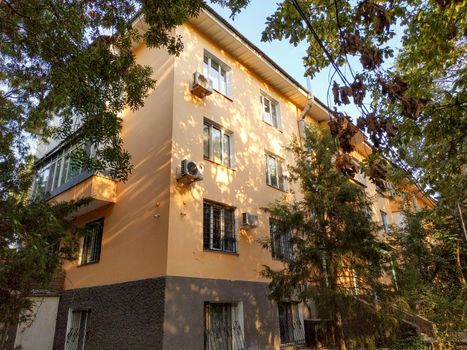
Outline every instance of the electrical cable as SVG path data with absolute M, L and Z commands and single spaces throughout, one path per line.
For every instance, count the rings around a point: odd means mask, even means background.
M 335 62 L 334 59 L 326 47 L 313 27 L 311 23 L 303 10 L 297 0 L 291 0 L 292 4 L 295 8 L 305 23 L 308 29 L 324 53 L 331 64 L 335 71 L 341 79 L 345 86 L 350 87 L 351 84 L 342 72 L 339 67 Z M 391 156 L 391 161 L 395 162 L 398 167 L 405 171 L 412 180 L 416 183 L 418 182 L 413 175 L 411 171 L 407 169 L 407 166 L 403 160 L 399 156 L 395 151 L 388 147 L 386 148 L 389 152 Z M 358 107 L 363 115 L 368 116 L 369 112 L 365 105 L 363 105 Z M 388 145 L 390 145 L 386 137 L 383 137 L 383 142 Z

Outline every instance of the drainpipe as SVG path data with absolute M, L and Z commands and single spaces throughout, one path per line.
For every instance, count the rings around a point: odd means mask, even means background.
M 308 100 L 307 104 L 303 110 L 300 116 L 300 119 L 303 120 L 312 107 L 314 103 L 314 98 L 311 92 L 311 81 L 310 77 L 307 77 L 306 80 L 307 84 L 308 96 Z
M 308 100 L 306 105 L 300 114 L 300 117 L 298 121 L 298 126 L 300 138 L 300 142 L 301 146 L 304 146 L 305 132 L 305 118 L 311 109 L 314 103 L 314 98 L 311 92 L 311 81 L 309 77 L 307 77 L 307 83 L 308 95 L 307 93 Z

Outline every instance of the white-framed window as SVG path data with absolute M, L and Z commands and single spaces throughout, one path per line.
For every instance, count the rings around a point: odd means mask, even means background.
M 387 213 L 381 210 L 380 211 L 381 220 L 385 233 L 388 234 L 390 233 L 388 219 Z
M 80 258 L 80 265 L 84 265 L 99 262 L 100 259 L 103 229 L 104 223 L 104 217 L 94 221 L 86 224 L 87 231 L 85 236 L 82 241 L 82 244 Z
M 91 312 L 91 310 L 87 309 L 70 309 L 68 315 L 67 329 L 66 333 L 65 346 L 65 350 L 72 350 L 85 349 L 87 330 L 88 332 L 88 324 Z
M 303 311 L 300 304 L 295 302 L 278 302 L 279 321 L 280 337 L 281 341 L 281 345 L 300 345 L 305 344 L 305 337 L 303 321 Z
M 232 97 L 231 84 L 231 68 L 223 62 L 210 53 L 205 50 L 203 61 L 203 74 L 211 80 L 213 89 L 219 92 L 228 97 Z
M 268 185 L 284 191 L 288 191 L 288 185 L 286 173 L 286 169 L 285 162 L 283 159 L 271 154 L 266 153 L 265 157 L 266 159 L 266 182 Z
M 272 126 L 279 129 L 281 128 L 279 105 L 278 101 L 277 101 L 265 94 L 265 93 L 261 92 L 260 99 L 261 109 L 261 113 L 263 121 Z
M 203 126 L 203 151 L 204 159 L 208 159 L 216 163 L 221 164 L 227 167 L 232 167 L 233 163 L 233 133 L 224 129 L 218 125 L 206 119 L 205 118 Z
M 219 302 L 205 302 L 204 307 L 204 318 L 205 340 L 205 350 L 245 350 L 243 314 L 243 302 L 231 302 L 227 303 Z
M 38 169 L 36 178 L 35 178 L 32 191 L 33 197 L 44 195 L 58 188 L 71 180 L 86 171 L 86 170 L 76 158 L 72 156 L 74 153 L 83 152 L 92 157 L 95 153 L 95 146 L 80 144 L 82 145 L 70 145 L 65 147 L 54 155 L 43 165 Z
M 361 170 L 360 165 L 359 167 L 359 162 L 356 158 L 352 158 L 352 161 L 355 166 L 356 166 L 357 170 L 357 171 L 355 174 L 353 179 L 360 184 L 366 187 L 367 187 L 368 183 L 364 173 Z
M 274 218 L 270 217 L 269 220 L 269 225 L 271 244 L 271 251 L 273 259 L 284 260 L 293 260 L 293 245 L 291 242 L 292 234 L 292 230 L 285 230 L 281 229 L 281 225 L 280 221 Z
M 237 252 L 237 246 L 235 216 L 235 208 L 211 202 L 205 200 L 203 204 L 203 244 L 205 249 L 229 252 Z

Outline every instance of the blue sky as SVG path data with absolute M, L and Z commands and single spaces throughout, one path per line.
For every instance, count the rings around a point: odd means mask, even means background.
M 261 42 L 261 34 L 265 26 L 266 17 L 272 14 L 277 7 L 276 1 L 266 0 L 252 0 L 249 6 L 236 16 L 234 20 L 230 19 L 230 10 L 211 4 L 212 8 L 227 20 L 241 33 L 256 45 L 306 88 L 307 86 L 306 79 L 304 75 L 305 70 L 302 59 L 306 51 L 306 43 L 302 43 L 296 47 L 286 41 Z M 312 93 L 322 101 L 326 103 L 327 99 L 328 81 L 329 70 L 326 70 L 316 76 L 312 81 L 311 89 Z
M 286 71 L 305 87 L 307 87 L 306 79 L 304 76 L 305 68 L 303 64 L 303 58 L 306 52 L 307 44 L 304 42 L 295 47 L 287 41 L 261 42 L 261 34 L 265 26 L 266 19 L 269 15 L 273 14 L 277 7 L 277 1 L 273 0 L 251 0 L 249 5 L 239 14 L 238 14 L 233 21 L 230 17 L 230 10 L 211 4 L 212 8 L 222 16 L 240 32 L 257 46 Z M 311 82 L 311 93 L 333 110 L 333 98 L 332 93 L 329 89 L 330 85 L 334 79 L 342 86 L 342 83 L 336 75 L 332 78 L 333 69 L 327 68 L 315 76 Z M 387 44 L 392 47 L 397 55 L 397 51 L 401 48 L 401 41 L 403 28 L 395 26 L 396 35 Z M 361 114 L 353 103 L 346 106 L 340 106 L 338 109 L 347 113 L 355 120 Z M 355 57 L 349 57 L 349 61 L 354 72 L 361 71 L 361 66 L 359 60 Z M 392 59 L 387 59 L 382 68 L 389 68 L 394 63 Z M 340 68 L 346 76 L 351 80 L 346 71 L 346 67 Z M 368 109 L 370 100 L 365 99 Z

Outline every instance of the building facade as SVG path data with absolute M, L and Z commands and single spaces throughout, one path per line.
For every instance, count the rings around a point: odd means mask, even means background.
M 271 349 L 304 344 L 303 319 L 313 316 L 313 309 L 305 305 L 290 303 L 278 305 L 268 299 L 268 281 L 260 276 L 263 265 L 280 268 L 279 258 L 289 253 L 288 242 L 277 240 L 272 253 L 262 248 L 258 240 L 275 233 L 265 208 L 276 199 L 291 196 L 286 166 L 294 161 L 285 149 L 294 135 L 300 135 L 303 118 L 309 123 L 327 123 L 329 116 L 327 109 L 292 78 L 212 10 L 203 10 L 200 15 L 176 29 L 184 40 L 184 49 L 179 57 L 141 45 L 134 48 L 138 63 L 152 66 L 157 85 L 147 98 L 144 107 L 135 112 L 124 112 L 122 134 L 125 149 L 130 152 L 135 169 L 126 183 L 118 183 L 110 179 L 82 171 L 69 157 L 72 148 L 53 143 L 39 147 L 42 165 L 36 187 L 50 193 L 51 201 L 61 201 L 86 196 L 94 198 L 92 203 L 74 214 L 75 223 L 91 226 L 93 234 L 82 240 L 79 260 L 65 263 L 65 284 L 57 304 L 53 349 L 161 349 L 166 350 Z M 374 198 L 373 215 L 386 229 L 401 220 L 397 203 L 383 194 L 370 182 L 361 177 L 360 182 Z M 184 159 L 204 168 L 202 180 L 191 182 L 183 179 L 197 179 L 198 175 L 183 177 Z M 212 94 L 202 97 L 194 84 L 196 72 L 212 81 Z M 144 21 L 135 21 L 136 28 L 144 31 Z M 425 199 L 420 195 L 416 200 L 422 207 Z M 359 150 L 366 147 L 363 138 Z

